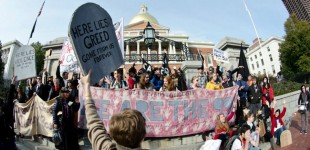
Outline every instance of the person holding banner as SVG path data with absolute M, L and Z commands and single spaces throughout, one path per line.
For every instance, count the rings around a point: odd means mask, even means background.
M 90 78 L 91 70 L 86 77 L 82 77 L 81 82 L 85 88 L 85 109 L 88 131 L 88 138 L 92 145 L 92 150 L 101 150 L 110 149 L 127 150 L 132 149 L 141 150 L 141 144 L 146 134 L 146 121 L 142 114 L 138 111 L 133 109 L 126 109 L 119 113 L 112 116 L 109 122 L 109 135 L 102 121 L 98 116 L 96 107 L 90 91 Z M 112 142 L 112 138 L 116 142 L 116 143 Z
M 160 69 L 156 69 L 152 79 L 151 78 L 151 82 L 153 85 L 153 89 L 155 89 L 157 91 L 161 90 L 160 89 L 163 85 L 162 76 L 160 72 Z
M 209 90 L 217 90 L 224 89 L 224 88 L 217 80 L 217 74 L 213 74 L 210 78 L 210 80 L 207 84 L 206 89 Z
M 193 76 L 191 81 L 192 85 L 191 84 L 191 89 L 198 89 L 199 88 L 198 81 L 199 83 L 199 78 L 197 76 Z
M 164 83 L 162 87 L 161 87 L 159 91 L 176 91 L 176 87 L 175 87 L 171 77 L 170 76 L 166 76 L 164 79 Z
M 114 79 L 116 79 L 112 81 L 108 79 L 105 81 L 110 85 L 110 89 L 119 89 L 121 88 L 128 89 L 128 85 L 126 81 L 122 79 L 122 76 L 121 69 L 118 69 L 113 72 L 114 74 Z
M 153 90 L 153 85 L 150 81 L 150 75 L 148 73 L 144 73 L 140 76 L 140 80 L 137 86 L 138 89 L 151 90 Z

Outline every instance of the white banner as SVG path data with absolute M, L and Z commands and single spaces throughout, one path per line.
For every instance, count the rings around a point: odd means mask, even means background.
M 36 75 L 36 67 L 35 54 L 35 50 L 32 46 L 26 45 L 25 45 L 16 50 L 14 60 L 14 75 L 16 76 L 16 80 L 21 80 L 29 78 L 37 76 Z
M 226 63 L 229 63 L 228 58 L 228 57 L 227 53 L 221 50 L 217 49 L 213 49 L 213 52 L 214 60 Z
M 124 58 L 124 39 L 123 30 L 124 26 L 123 23 L 123 19 L 122 17 L 119 21 L 114 24 L 115 31 L 116 35 L 120 48 L 121 49 L 123 58 Z
M 62 49 L 61 56 L 59 60 L 61 61 L 60 67 L 60 71 L 61 73 L 65 71 L 68 72 L 73 72 L 77 73 L 81 70 L 80 69 L 78 65 L 78 62 L 75 55 L 73 50 L 72 45 L 68 37 L 67 37 L 65 41 L 64 42 Z

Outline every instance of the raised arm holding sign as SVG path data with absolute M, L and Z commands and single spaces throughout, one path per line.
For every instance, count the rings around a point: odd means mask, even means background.
M 78 8 L 74 13 L 69 27 L 69 37 L 73 47 L 75 54 L 82 69 L 83 74 L 85 74 L 92 68 L 94 68 L 91 77 L 91 84 L 98 82 L 103 76 L 108 74 L 113 71 L 124 63 L 121 50 L 118 43 L 115 33 L 115 31 L 112 20 L 110 16 L 107 11 L 102 8 L 98 5 L 93 3 L 86 3 Z

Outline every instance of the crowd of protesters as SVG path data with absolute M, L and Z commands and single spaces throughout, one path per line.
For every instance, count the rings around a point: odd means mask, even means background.
M 273 137 L 277 138 L 276 144 L 280 144 L 280 134 L 286 129 L 282 119 L 286 111 L 285 106 L 281 112 L 278 108 L 275 112 L 274 107 L 277 103 L 275 99 L 272 87 L 267 77 L 259 84 L 257 77 L 253 76 L 244 77 L 238 72 L 234 81 L 234 74 L 244 66 L 240 66 L 232 70 L 221 70 L 218 65 L 216 68 L 210 67 L 206 73 L 203 67 L 197 68 L 198 74 L 192 77 L 190 86 L 186 84 L 185 76 L 183 71 L 174 67 L 172 71 L 167 73 L 161 68 L 153 68 L 149 70 L 143 69 L 137 70 L 134 65 L 127 71 L 122 68 L 117 69 L 110 75 L 101 77 L 103 78 L 92 86 L 100 87 L 113 90 L 122 88 L 131 90 L 138 89 L 157 91 L 184 91 L 194 89 L 203 88 L 209 90 L 220 90 L 234 86 L 238 86 L 238 100 L 229 116 L 225 118 L 224 114 L 218 114 L 216 122 L 214 139 L 222 140 L 221 149 L 224 149 L 225 145 L 232 136 L 240 136 L 232 144 L 231 149 L 259 149 L 260 138 L 264 141 L 268 141 Z M 77 126 L 77 112 L 80 106 L 79 102 L 78 93 L 79 80 L 77 74 L 73 74 L 72 79 L 68 78 L 68 72 L 64 72 L 60 75 L 60 66 L 57 66 L 56 78 L 43 71 L 42 76 L 27 80 L 25 90 L 19 85 L 16 86 L 15 77 L 12 78 L 12 82 L 8 96 L 9 105 L 5 106 L 9 117 L 2 117 L 3 108 L 1 103 L 0 111 L 1 121 L 8 122 L 3 129 L 9 128 L 13 129 L 13 110 L 14 104 L 13 100 L 17 100 L 20 103 L 25 103 L 35 94 L 45 101 L 56 98 L 53 111 L 53 127 L 57 130 L 61 130 L 62 142 L 57 144 L 55 148 L 62 149 L 79 149 L 78 143 Z M 298 102 L 299 105 L 305 105 L 309 111 L 309 106 L 310 94 L 303 85 Z M 302 126 L 301 133 L 307 134 L 308 125 L 306 120 L 308 116 L 307 110 L 306 113 L 302 113 Z M 139 113 L 131 110 L 126 110 L 119 115 L 129 116 L 133 115 L 144 118 Z M 110 129 L 110 133 L 113 139 L 117 142 L 119 132 Z M 4 141 L 1 136 L 1 146 L 9 147 L 14 140 Z M 145 122 L 139 120 L 143 125 L 144 130 L 139 131 L 141 139 L 138 142 L 142 141 L 145 135 Z M 105 134 L 106 132 L 104 125 L 99 122 L 96 123 L 92 122 L 87 124 L 90 126 L 96 124 L 103 128 Z M 228 122 L 235 115 L 235 126 L 232 127 Z M 120 145 L 127 147 L 131 140 L 121 143 L 125 139 L 121 139 Z M 136 148 L 140 146 L 140 143 L 132 145 L 129 144 L 129 148 Z M 8 139 L 14 139 L 13 133 L 7 132 L 7 137 L 12 136 Z M 115 127 L 119 118 L 114 118 Z M 111 148 L 116 147 L 107 143 L 107 147 Z M 266 132 L 262 135 L 260 134 L 262 129 Z M 90 104 L 89 109 L 94 108 Z M 129 133 L 133 136 L 136 133 Z M 97 119 L 93 115 L 92 119 Z M 98 145 L 92 146 L 100 148 Z M 100 134 L 96 131 L 95 135 Z M 243 78 L 247 78 L 246 82 Z M 92 101 L 90 97 L 88 101 Z M 270 117 L 270 122 L 267 121 Z

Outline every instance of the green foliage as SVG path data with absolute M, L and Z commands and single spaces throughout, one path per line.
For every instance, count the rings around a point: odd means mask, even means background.
M 272 86 L 274 91 L 275 96 L 277 96 L 285 94 L 299 90 L 300 90 L 301 85 L 304 85 L 301 83 L 294 82 L 290 81 L 285 82 L 273 83 L 272 82 Z
M 298 78 L 302 79 L 300 81 L 308 80 L 309 79 L 310 65 L 310 25 L 308 22 L 304 21 L 299 21 L 295 15 L 293 15 L 289 17 L 285 23 L 285 32 L 286 30 L 285 40 L 280 46 L 280 58 L 282 65 L 282 71 L 285 78 L 291 80 L 295 80 Z M 308 76 L 304 76 L 307 75 L 308 73 Z
M 43 70 L 44 64 L 45 55 L 45 51 L 42 50 L 43 45 L 39 42 L 34 42 L 36 43 L 32 43 L 31 46 L 35 49 L 36 63 L 36 70 L 37 74 L 41 73 L 39 72 Z

